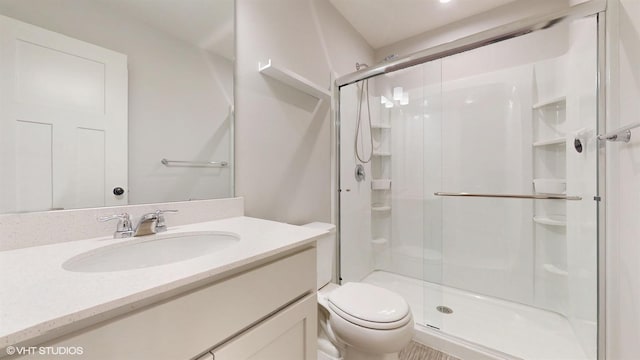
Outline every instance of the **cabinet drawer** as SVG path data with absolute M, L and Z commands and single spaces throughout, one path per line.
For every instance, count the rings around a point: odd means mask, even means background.
M 230 341 L 212 351 L 215 360 L 238 360 L 261 359 L 296 360 L 311 360 L 317 357 L 316 347 L 317 337 L 317 300 L 315 294 L 308 296 L 269 318 L 247 331 L 239 335 Z
M 94 326 L 86 330 L 57 339 L 43 346 L 62 346 L 83 347 L 83 355 L 59 356 L 55 359 L 84 360 L 142 359 L 165 360 L 190 359 L 202 352 L 230 338 L 306 294 L 314 293 L 316 285 L 316 248 L 309 248 L 303 251 L 219 281 L 203 288 Z M 41 359 L 37 355 L 32 357 L 26 356 L 19 359 Z

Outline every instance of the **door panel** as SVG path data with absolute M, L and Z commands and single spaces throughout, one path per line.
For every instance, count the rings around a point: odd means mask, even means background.
M 15 125 L 16 129 L 15 144 L 17 153 L 21 154 L 20 160 L 16 165 L 16 178 L 22 180 L 16 183 L 16 198 L 18 206 L 15 210 L 19 212 L 31 209 L 42 209 L 50 206 L 52 197 L 52 128 L 51 124 L 46 124 L 22 121 L 17 121 Z
M 16 40 L 16 101 L 27 104 L 59 107 L 79 111 L 85 111 L 98 114 L 104 114 L 105 110 L 104 100 L 106 73 L 106 64 L 88 59 L 74 54 L 65 53 L 54 48 Z
M 128 80 L 126 56 L 112 51 L 6 17 L 0 16 L 0 103 L 0 165 L 3 170 L 0 174 L 0 212 L 10 212 L 109 206 L 127 204 L 127 193 L 116 197 L 111 191 L 116 186 L 127 188 L 127 88 Z

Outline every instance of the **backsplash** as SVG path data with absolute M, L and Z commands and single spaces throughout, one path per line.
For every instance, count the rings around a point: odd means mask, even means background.
M 162 203 L 96 208 L 0 215 L 0 251 L 16 249 L 112 235 L 116 228 L 116 221 L 103 223 L 97 221 L 97 217 L 128 212 L 135 221 L 142 215 L 160 209 L 178 210 L 180 212 L 165 215 L 168 227 L 215 220 L 244 215 L 244 199 L 239 197 L 220 199 Z

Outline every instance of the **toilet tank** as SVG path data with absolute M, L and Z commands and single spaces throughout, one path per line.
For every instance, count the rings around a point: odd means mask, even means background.
M 331 282 L 333 273 L 335 258 L 336 233 L 335 229 L 335 225 L 327 223 L 315 222 L 304 225 L 302 226 L 328 231 L 328 233 L 317 239 L 317 289 L 319 289 Z

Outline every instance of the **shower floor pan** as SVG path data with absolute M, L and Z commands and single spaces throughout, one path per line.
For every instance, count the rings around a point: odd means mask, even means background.
M 445 344 L 448 340 L 456 342 L 456 338 L 467 344 L 479 344 L 478 351 L 482 349 L 490 349 L 482 359 L 498 358 L 536 360 L 586 360 L 594 358 L 586 355 L 568 320 L 559 314 L 516 303 L 480 295 L 383 271 L 374 271 L 361 281 L 394 291 L 404 297 L 411 307 L 416 325 L 416 340 L 431 338 L 418 332 L 437 332 L 443 334 Z M 450 350 L 456 346 L 442 346 L 427 343 L 424 344 L 458 356 L 470 353 L 467 349 L 460 354 Z M 438 335 L 438 342 L 442 345 L 443 338 Z M 437 307 L 445 307 L 444 312 L 439 311 Z M 473 358 L 479 358 L 477 353 Z M 469 348 L 465 346 L 457 348 Z

